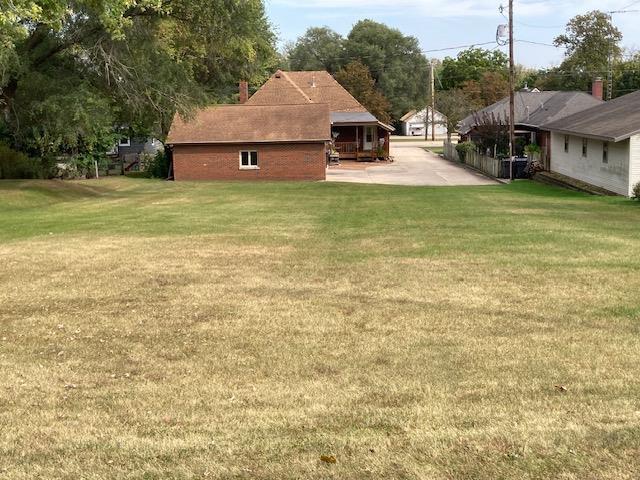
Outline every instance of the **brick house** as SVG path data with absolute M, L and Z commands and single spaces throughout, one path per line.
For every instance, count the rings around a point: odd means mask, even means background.
M 389 156 L 389 135 L 395 128 L 381 122 L 362 105 L 326 71 L 284 71 L 278 70 L 264 85 L 249 98 L 247 93 L 242 93 L 247 84 L 241 85 L 241 103 L 246 97 L 248 105 L 328 104 L 330 113 L 331 135 L 335 147 L 341 159 L 372 160 L 378 156 L 378 148 L 382 149 L 384 156 Z
M 290 180 L 324 180 L 326 169 L 326 146 L 330 139 L 330 118 L 328 105 L 319 103 L 284 105 L 222 105 L 212 106 L 197 112 L 194 118 L 186 121 L 176 114 L 166 141 L 172 151 L 174 180 L 219 180 L 223 179 L 246 180 L 253 179 Z

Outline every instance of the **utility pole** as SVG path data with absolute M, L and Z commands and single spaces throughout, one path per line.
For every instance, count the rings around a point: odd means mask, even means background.
M 611 100 L 612 96 L 613 82 L 613 36 L 609 43 L 608 61 L 607 74 L 607 84 L 606 99 L 607 101 Z M 609 12 L 609 21 L 613 27 L 613 18 L 612 14 L 615 12 Z
M 435 142 L 435 90 L 434 67 L 434 63 L 431 59 L 430 68 L 430 77 L 431 109 L 431 140 Z
M 514 180 L 514 165 L 515 143 L 515 86 L 514 49 L 513 22 L 513 0 L 509 0 L 509 74 L 509 89 L 510 93 L 509 102 L 509 145 L 510 167 L 510 180 Z

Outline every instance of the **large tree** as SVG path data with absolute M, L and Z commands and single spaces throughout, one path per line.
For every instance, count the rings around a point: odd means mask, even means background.
M 274 38 L 260 0 L 74 0 L 15 0 L 0 11 L 0 106 L 2 110 L 0 133 L 6 142 L 17 148 L 44 155 L 92 151 L 107 144 L 114 125 L 125 124 L 161 137 L 166 134 L 174 111 L 189 114 L 194 107 L 212 101 L 229 99 L 233 96 L 239 79 L 257 82 L 263 80 L 275 61 Z
M 413 37 L 404 35 L 398 30 L 371 20 L 363 20 L 354 25 L 345 42 L 345 50 L 346 58 L 350 60 L 359 60 L 368 67 L 378 87 L 391 104 L 391 114 L 393 119 L 397 120 L 409 110 L 417 108 L 423 108 L 426 102 L 429 69 L 427 59 L 422 53 L 417 39 Z
M 622 38 L 621 32 L 612 24 L 610 16 L 598 10 L 574 17 L 568 22 L 565 33 L 556 37 L 553 42 L 556 46 L 565 48 L 565 58 L 563 65 L 582 71 L 589 72 L 594 70 L 599 72 L 606 71 L 610 54 L 615 58 L 619 57 L 621 53 L 619 43 Z
M 343 64 L 343 47 L 344 40 L 342 36 L 327 27 L 313 27 L 308 29 L 302 37 L 298 38 L 294 45 L 288 48 L 288 53 L 289 67 L 293 70 L 325 70 L 331 73 L 336 72 Z
M 619 44 L 622 38 L 621 32 L 612 24 L 610 15 L 598 10 L 575 16 L 568 22 L 565 33 L 556 37 L 554 43 L 557 47 L 565 47 L 565 58 L 561 65 L 547 76 L 542 85 L 546 87 L 565 89 L 587 90 L 594 76 L 606 76 L 609 66 L 609 59 L 615 63 L 620 57 L 621 51 Z
M 392 120 L 389 113 L 390 103 L 376 87 L 375 82 L 368 69 L 361 61 L 355 60 L 348 64 L 336 73 L 335 77 L 338 82 L 344 87 L 379 120 L 386 123 Z
M 487 50 L 479 48 L 470 48 L 459 52 L 456 58 L 448 57 L 443 60 L 439 73 L 442 88 L 446 90 L 462 87 L 465 82 L 471 81 L 480 82 L 485 74 L 490 72 L 496 74 L 496 78 L 500 75 L 506 79 L 508 74 L 508 58 L 503 52 L 496 50 Z
M 475 104 L 485 107 L 490 105 L 500 100 L 509 94 L 509 83 L 507 78 L 499 72 L 484 72 L 479 81 L 473 80 L 469 80 L 462 83 L 462 88 L 468 95 L 472 99 Z
M 476 110 L 480 108 L 480 105 L 474 102 L 473 98 L 461 88 L 438 91 L 436 94 L 436 109 L 447 117 L 447 135 L 450 141 L 452 133 L 455 133 L 459 122 Z
M 626 60 L 617 64 L 614 73 L 614 81 L 613 96 L 617 97 L 623 95 L 633 92 L 640 89 L 640 54 L 637 53 Z

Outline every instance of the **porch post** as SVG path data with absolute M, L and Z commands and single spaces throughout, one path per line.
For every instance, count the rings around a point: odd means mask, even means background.
M 390 134 L 385 128 L 385 144 L 386 156 L 389 157 L 390 155 Z
M 373 137 L 372 142 L 373 140 L 372 147 L 371 156 L 371 160 L 376 160 L 377 158 L 378 135 L 378 126 L 376 125 L 373 129 Z
M 359 128 L 356 124 L 355 128 L 356 130 L 356 161 L 358 161 L 359 143 Z

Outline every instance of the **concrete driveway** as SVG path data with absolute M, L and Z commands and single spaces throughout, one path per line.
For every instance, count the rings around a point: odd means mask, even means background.
M 342 169 L 338 167 L 328 167 L 326 181 L 381 184 L 396 185 L 431 186 L 482 185 L 492 185 L 498 182 L 461 165 L 450 162 L 432 153 L 425 151 L 422 147 L 427 146 L 427 142 L 421 141 L 392 141 L 390 146 L 392 155 L 395 160 L 393 164 L 374 165 L 361 169 Z

